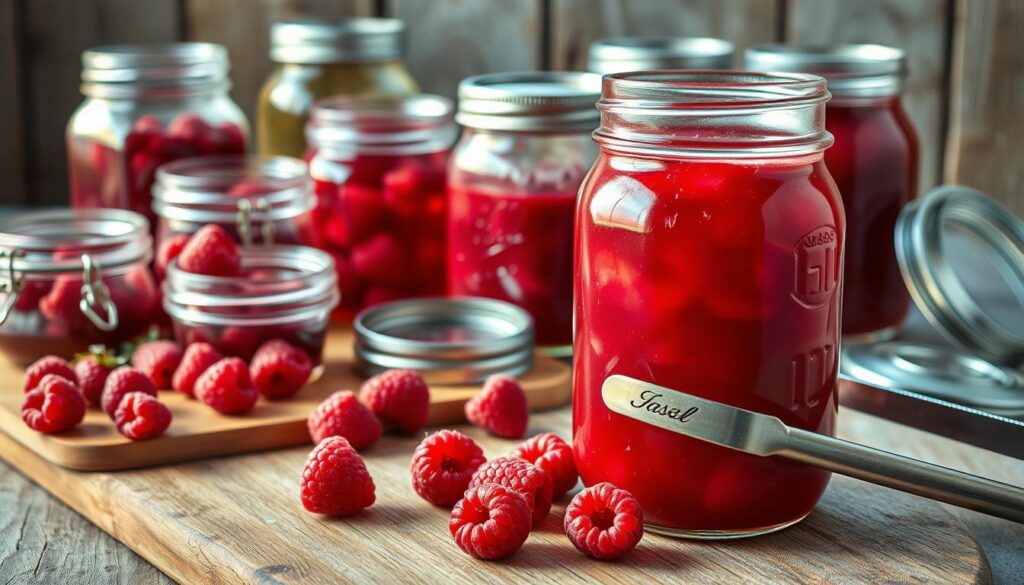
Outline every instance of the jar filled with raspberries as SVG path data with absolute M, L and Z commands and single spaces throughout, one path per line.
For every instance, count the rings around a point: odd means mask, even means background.
M 315 245 L 333 255 L 342 299 L 335 317 L 342 321 L 350 320 L 361 309 L 386 301 L 412 297 L 444 295 L 446 283 L 445 275 L 447 206 L 445 193 L 447 156 L 456 136 L 452 102 L 442 96 L 423 95 L 404 98 L 334 98 L 316 103 L 306 132 L 311 146 L 309 158 L 310 174 L 314 180 L 318 203 L 313 215 Z
M 181 43 L 161 45 L 125 45 L 98 47 L 84 52 L 81 90 L 86 98 L 72 116 L 67 127 L 67 141 L 71 202 L 75 208 L 115 208 L 128 209 L 144 215 L 153 223 L 155 216 L 151 208 L 151 191 L 158 166 L 174 160 L 201 155 L 240 154 L 246 151 L 249 129 L 244 113 L 229 97 L 228 58 L 224 46 L 206 43 Z
M 316 202 L 306 164 L 301 160 L 288 157 L 225 155 L 210 157 L 197 157 L 173 162 L 163 166 L 157 171 L 157 182 L 153 189 L 154 209 L 159 217 L 156 231 L 157 249 L 181 248 L 190 236 L 206 224 L 217 224 L 242 245 L 309 244 L 311 239 L 310 213 Z M 163 253 L 157 255 L 159 265 L 161 257 L 169 254 Z M 158 272 L 166 267 L 158 265 Z
M 13 215 L 0 220 L 0 351 L 20 363 L 27 363 L 47 354 L 71 355 L 97 343 L 115 346 L 145 332 L 154 321 L 154 311 L 159 305 L 159 293 L 149 268 L 153 248 L 149 225 L 144 217 L 126 210 L 97 209 L 93 210 L 60 210 Z

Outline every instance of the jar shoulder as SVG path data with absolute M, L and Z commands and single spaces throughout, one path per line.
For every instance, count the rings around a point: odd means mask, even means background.
M 454 187 L 482 185 L 513 191 L 575 191 L 597 158 L 597 147 L 588 133 L 557 135 L 546 135 L 519 133 L 486 133 L 467 130 L 455 148 L 450 162 L 450 181 Z

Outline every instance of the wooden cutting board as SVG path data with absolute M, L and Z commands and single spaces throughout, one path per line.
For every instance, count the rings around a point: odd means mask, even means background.
M 721 542 L 680 541 L 648 533 L 631 554 L 617 562 L 596 562 L 577 553 L 560 529 L 565 500 L 557 503 L 550 516 L 517 554 L 502 562 L 479 562 L 456 548 L 447 531 L 448 511 L 430 506 L 417 497 L 410 486 L 409 461 L 418 437 L 387 437 L 363 454 L 377 487 L 377 504 L 355 517 L 330 521 L 304 512 L 298 500 L 299 478 L 309 448 L 298 448 L 114 473 L 81 473 L 52 465 L 0 432 L 0 456 L 180 583 L 403 583 L 407 582 L 472 583 L 766 583 L 986 583 L 991 580 L 987 560 L 963 524 L 935 503 L 847 478 L 835 477 L 819 507 L 801 524 L 776 534 L 743 541 Z M 569 437 L 569 408 L 532 415 L 529 434 L 552 430 Z M 488 458 L 506 453 L 516 443 L 488 437 L 477 429 L 462 428 L 482 445 Z M 848 420 L 866 417 L 853 411 L 842 412 Z
M 150 441 L 134 442 L 122 437 L 102 410 L 90 409 L 83 423 L 73 431 L 59 435 L 44 435 L 28 429 L 20 419 L 23 369 L 10 363 L 0 363 L 0 427 L 16 440 L 45 459 L 68 468 L 91 471 L 124 469 L 304 444 L 310 442 L 306 424 L 306 417 L 316 405 L 336 389 L 358 390 L 364 380 L 352 370 L 352 331 L 346 327 L 330 330 L 326 346 L 323 377 L 302 390 L 295 398 L 283 401 L 260 400 L 253 411 L 244 416 L 222 416 L 203 404 L 172 391 L 160 391 L 160 399 L 173 411 L 173 424 L 164 435 Z M 532 410 L 556 407 L 567 403 L 571 397 L 571 367 L 564 363 L 536 353 L 533 368 L 520 379 Z M 463 404 L 481 388 L 477 386 L 436 386 L 431 389 L 430 423 L 435 425 L 463 421 Z

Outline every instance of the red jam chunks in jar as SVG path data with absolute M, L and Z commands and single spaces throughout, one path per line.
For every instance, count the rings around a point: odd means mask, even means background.
M 456 134 L 451 101 L 438 96 L 424 95 L 401 98 L 333 98 L 314 105 L 307 132 L 311 147 L 309 165 L 319 203 L 313 213 L 314 244 L 332 255 L 337 269 L 341 301 L 335 315 L 338 320 L 350 321 L 359 310 L 382 302 L 404 298 L 443 295 L 445 291 L 445 270 L 447 205 L 445 191 L 447 159 Z
M 658 532 L 691 537 L 728 538 L 769 532 L 799 521 L 810 512 L 827 486 L 830 473 L 801 464 L 737 452 L 648 424 L 638 395 L 635 416 L 610 410 L 602 398 L 602 385 L 608 376 L 621 375 L 782 419 L 788 425 L 828 435 L 835 431 L 844 218 L 841 201 L 821 156 L 833 139 L 824 129 L 825 81 L 816 75 L 677 71 L 621 73 L 603 77 L 600 127 L 595 134 L 601 153 L 581 189 L 576 221 L 575 337 L 573 419 L 575 456 L 579 472 L 587 487 L 607 481 L 634 494 L 644 509 L 644 520 Z
M 133 210 L 155 221 L 151 206 L 151 191 L 158 166 L 171 161 L 192 156 L 245 153 L 247 144 L 248 124 L 242 111 L 228 97 L 228 58 L 223 46 L 204 43 L 183 43 L 164 45 L 130 45 L 99 47 L 83 53 L 82 89 L 85 99 L 72 116 L 67 129 L 71 203 L 75 208 L 117 208 Z
M 124 210 L 99 209 L 95 210 L 60 210 L 12 215 L 0 220 L 0 351 L 19 363 L 28 363 L 47 354 L 70 356 L 97 342 L 115 346 L 145 332 L 154 321 L 160 298 L 149 269 L 152 252 L 152 242 L 148 222 L 140 215 Z
M 458 121 L 466 129 L 453 155 L 449 179 L 449 225 L 448 290 L 452 295 L 490 297 L 522 306 L 534 319 L 537 345 L 549 354 L 564 357 L 572 354 L 573 221 L 577 192 L 597 153 L 591 134 L 599 120 L 594 105 L 600 95 L 600 77 L 587 72 L 485 74 L 461 82 Z
M 843 299 L 842 335 L 848 340 L 877 341 L 892 338 L 909 312 L 910 297 L 901 277 L 894 247 L 894 227 L 901 208 L 916 195 L 918 174 L 918 142 L 911 122 L 902 106 L 900 98 L 906 74 L 906 58 L 903 50 L 875 45 L 846 45 L 818 47 L 764 45 L 748 49 L 746 56 L 747 68 L 756 70 L 805 72 L 825 77 L 832 97 L 826 109 L 826 129 L 835 136 L 835 144 L 825 154 L 825 162 L 841 194 L 848 222 Z

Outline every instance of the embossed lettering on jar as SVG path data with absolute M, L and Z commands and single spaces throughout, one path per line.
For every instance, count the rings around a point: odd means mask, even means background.
M 605 76 L 600 103 L 599 158 L 582 186 L 576 219 L 575 339 L 573 420 L 576 461 L 585 485 L 607 481 L 636 495 L 652 530 L 679 536 L 729 538 L 777 530 L 806 517 L 824 491 L 830 474 L 805 465 L 744 454 L 689 438 L 610 411 L 601 399 L 601 386 L 609 375 L 620 374 L 780 418 L 788 424 L 831 435 L 835 424 L 844 216 L 839 196 L 821 157 L 833 139 L 824 129 L 824 106 L 829 96 L 823 79 L 812 75 L 705 72 L 636 72 Z

